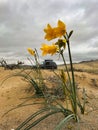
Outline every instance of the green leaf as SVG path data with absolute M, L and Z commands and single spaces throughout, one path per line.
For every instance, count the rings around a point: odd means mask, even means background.
M 55 110 L 57 111 L 53 111 L 46 114 L 35 121 L 26 127 L 24 130 L 29 130 L 36 125 L 41 121 L 47 118 L 47 117 L 57 113 L 61 112 L 61 110 Z
M 22 123 L 14 130 L 20 130 L 22 128 L 35 117 L 41 114 L 46 111 L 50 110 L 51 109 L 47 107 L 45 108 L 44 108 L 38 111 L 31 115 Z
M 68 38 L 70 38 L 73 32 L 73 30 L 71 30 L 69 34 Z
M 70 120 L 74 118 L 74 116 L 76 115 L 72 114 L 70 115 L 65 118 L 58 124 L 54 130 L 61 130 L 61 129 L 65 123 L 66 123 Z
M 62 109 L 59 108 L 55 106 L 49 106 L 51 107 L 47 107 L 43 108 L 40 110 L 36 112 L 31 115 L 23 122 L 14 130 L 19 130 L 25 126 L 26 124 L 27 126 L 27 122 L 28 124 L 31 120 L 44 112 L 48 111 L 52 110 L 51 111 L 56 113 L 57 112 L 62 112 Z M 36 122 L 34 123 L 38 122 L 39 123 L 37 120 L 33 122 Z M 39 118 L 38 120 L 40 120 Z

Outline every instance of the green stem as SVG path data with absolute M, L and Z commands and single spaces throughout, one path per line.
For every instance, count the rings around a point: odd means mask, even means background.
M 70 61 L 71 70 L 72 74 L 72 78 L 74 89 L 74 93 L 75 91 L 75 81 L 73 68 L 72 58 L 70 49 L 70 45 L 69 40 L 67 42 L 69 55 Z
M 72 75 L 73 87 L 74 101 L 74 111 L 77 116 L 77 107 L 76 94 L 76 90 L 75 81 L 73 67 L 71 54 L 70 47 L 69 39 L 67 42 L 69 55 L 70 63 Z
M 43 78 L 40 67 L 39 60 L 39 56 L 37 50 L 35 48 L 36 55 L 35 56 L 35 60 L 37 68 L 36 70 L 39 77 L 39 86 L 41 86 L 41 90 L 44 90 L 45 88 L 44 81 L 43 83 Z
M 74 102 L 73 100 L 74 104 L 74 108 L 73 109 L 76 116 L 77 116 L 77 102 L 76 95 L 77 97 L 76 88 L 75 82 L 74 73 L 73 66 L 71 53 L 70 46 L 69 37 L 68 39 L 68 34 L 66 32 L 67 38 L 64 36 L 65 40 L 66 39 L 68 47 L 68 50 L 70 62 L 72 76 L 72 82 L 73 80 L 72 85 L 73 83 L 72 88 L 73 92 L 72 90 L 73 94 L 73 98 Z M 76 118 L 76 120 L 77 120 L 77 119 Z
M 65 68 L 67 72 L 68 78 L 71 86 L 71 80 L 67 66 L 63 53 L 61 53 L 62 58 L 64 62 Z

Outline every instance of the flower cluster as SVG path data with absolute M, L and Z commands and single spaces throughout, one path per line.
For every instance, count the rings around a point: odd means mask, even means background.
M 44 56 L 48 54 L 52 54 L 51 55 L 55 54 L 58 50 L 58 46 L 54 44 L 50 45 L 44 44 L 42 44 L 42 47 L 40 49 L 43 51 L 42 54 Z
M 56 38 L 60 38 L 65 35 L 66 31 L 66 25 L 60 20 L 58 20 L 58 22 L 57 27 L 53 27 L 49 24 L 48 23 L 47 28 L 44 29 L 45 34 L 46 32 L 45 39 L 47 39 L 49 41 L 55 39 Z M 43 56 L 49 54 L 53 55 L 54 54 L 61 51 L 58 51 L 62 49 L 61 48 L 62 46 L 65 50 L 66 44 L 66 40 L 64 39 L 58 39 L 58 41 L 54 44 L 50 45 L 44 44 L 43 43 L 41 48 L 39 48 L 43 51 L 42 54 Z
M 47 28 L 44 29 L 44 31 L 46 34 L 45 35 L 45 39 L 49 40 L 48 41 L 52 40 L 56 38 L 60 38 L 65 35 L 66 31 L 66 25 L 60 20 L 59 19 L 56 27 L 53 27 L 49 24 L 47 24 Z M 42 56 L 44 56 L 48 54 L 54 55 L 55 53 L 60 52 L 62 47 L 63 47 L 64 50 L 66 46 L 66 39 L 57 39 L 59 40 L 55 43 L 50 45 L 46 44 L 42 44 L 42 47 L 40 48 L 42 52 Z M 28 52 L 32 55 L 34 56 L 35 55 L 35 51 L 34 51 L 30 48 L 28 48 Z
M 49 41 L 56 38 L 61 37 L 66 33 L 66 26 L 62 21 L 58 20 L 58 24 L 56 28 L 55 26 L 54 28 L 50 26 L 52 25 L 48 24 L 47 26 L 48 27 L 44 29 L 45 34 L 46 32 L 45 39 L 47 39 Z

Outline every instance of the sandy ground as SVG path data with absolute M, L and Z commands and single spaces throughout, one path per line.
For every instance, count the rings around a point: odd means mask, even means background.
M 4 68 L 0 67 L 0 130 L 9 130 L 14 129 L 23 121 L 29 116 L 36 111 L 41 107 L 43 106 L 39 105 L 31 105 L 24 107 L 18 108 L 11 111 L 5 115 L 3 114 L 5 113 L 9 110 L 15 107 L 19 104 L 24 102 L 26 97 L 30 97 L 33 95 L 34 91 L 30 92 L 28 91 L 30 87 L 30 84 L 20 77 L 12 77 L 8 79 L 7 78 L 8 76 L 21 71 L 21 70 L 16 69 L 12 70 L 4 70 Z M 81 130 L 98 130 L 98 72 L 98 62 L 95 66 L 93 62 L 93 68 L 91 65 L 85 64 L 76 64 L 76 68 L 81 69 L 83 68 L 89 71 L 85 71 L 81 72 L 75 71 L 75 77 L 79 92 L 82 92 L 83 88 L 85 88 L 87 96 L 87 100 L 85 113 L 84 115 L 80 115 L 81 119 L 80 120 L 80 124 L 71 122 L 66 125 L 62 130 L 78 130 L 79 127 L 80 129 Z M 39 123 L 38 125 L 31 129 L 32 130 L 53 130 L 60 120 L 63 119 L 63 115 L 61 114 L 56 114 Z M 45 78 L 45 81 L 48 87 L 53 88 L 51 87 L 55 87 L 56 81 L 55 77 L 54 79 L 54 74 L 52 71 L 48 70 L 42 70 Z M 34 99 L 34 98 L 30 100 L 26 103 L 34 103 L 39 102 L 44 100 L 42 99 Z M 90 72 L 88 72 L 92 69 L 94 70 Z M 82 100 L 82 96 L 80 96 L 81 98 L 81 102 Z M 3 85 L 2 83 L 3 81 Z

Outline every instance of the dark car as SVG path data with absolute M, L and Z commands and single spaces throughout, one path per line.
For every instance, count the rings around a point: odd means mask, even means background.
M 40 67 L 43 69 L 57 69 L 57 64 L 52 60 L 48 59 L 44 61 L 43 64 L 42 63 Z

